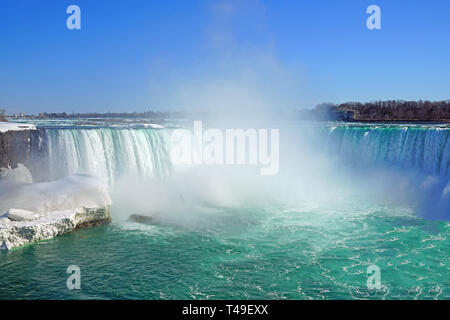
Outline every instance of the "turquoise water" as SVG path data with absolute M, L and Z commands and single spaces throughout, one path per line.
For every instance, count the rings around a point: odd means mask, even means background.
M 203 224 L 192 227 L 184 227 L 167 225 L 143 226 L 131 223 L 115 223 L 105 226 L 76 232 L 20 249 L 0 253 L 0 299 L 38 298 L 43 299 L 365 299 L 450 299 L 449 259 L 450 245 L 448 238 L 450 227 L 448 222 L 429 221 L 411 216 L 407 208 L 354 208 L 350 211 L 298 209 L 265 211 L 250 208 L 222 212 Z M 66 287 L 66 267 L 74 264 L 81 268 L 81 290 L 70 291 Z M 378 290 L 369 290 L 366 285 L 367 278 L 366 269 L 372 263 L 380 267 L 382 288 Z
M 202 175 L 184 175 L 168 161 L 167 130 L 120 128 L 84 128 L 58 124 L 48 127 L 38 146 L 45 158 L 41 172 L 48 172 L 54 178 L 77 172 L 94 172 L 110 184 L 113 191 L 113 222 L 108 225 L 72 233 L 0 254 L 0 299 L 450 299 L 449 183 L 450 157 L 450 127 L 443 125 L 310 125 L 291 135 L 298 151 L 289 143 L 282 146 L 280 174 L 275 181 L 238 175 L 234 177 L 227 172 L 215 172 Z M 71 264 L 81 267 L 81 290 L 66 289 L 67 269 Z M 153 208 L 162 216 L 152 225 L 143 225 L 126 221 L 130 213 L 154 215 Z M 380 267 L 381 289 L 369 289 L 367 268 L 372 265 Z M 124 175 L 146 176 L 154 179 L 133 189 L 129 183 L 118 187 Z M 167 197 L 167 203 L 154 201 Z

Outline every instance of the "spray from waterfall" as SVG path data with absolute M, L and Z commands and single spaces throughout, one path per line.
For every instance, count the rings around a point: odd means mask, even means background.
M 55 179 L 74 173 L 90 173 L 99 176 L 110 185 L 113 195 L 114 211 L 122 220 L 132 214 L 148 215 L 165 222 L 190 224 L 228 208 L 247 206 L 270 208 L 293 207 L 304 205 L 335 207 L 351 201 L 381 205 L 409 206 L 415 212 L 429 218 L 447 219 L 449 211 L 449 189 L 450 147 L 449 130 L 433 126 L 426 127 L 343 125 L 332 126 L 303 124 L 295 127 L 280 127 L 280 169 L 278 175 L 262 177 L 257 169 L 250 166 L 194 166 L 178 165 L 171 162 L 170 153 L 170 130 L 101 128 L 95 129 L 48 129 L 43 145 L 49 167 L 50 179 Z

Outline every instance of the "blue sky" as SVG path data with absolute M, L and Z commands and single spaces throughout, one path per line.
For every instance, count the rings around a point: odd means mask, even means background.
M 46 1 L 0 0 L 0 106 L 10 112 L 61 112 L 169 110 L 193 108 L 239 108 L 245 106 L 280 108 L 307 108 L 321 102 L 365 101 L 383 99 L 422 99 L 437 100 L 450 98 L 450 0 L 380 1 L 347 0 L 343 1 L 259 0 L 185 0 L 181 1 L 121 0 L 58 0 Z M 369 30 L 366 26 L 366 7 L 376 3 L 381 9 L 382 30 Z M 67 30 L 66 25 L 66 7 L 76 3 L 81 9 L 81 30 Z

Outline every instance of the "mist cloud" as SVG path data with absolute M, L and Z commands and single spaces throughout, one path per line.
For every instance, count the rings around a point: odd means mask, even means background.
M 155 63 L 151 77 L 151 96 L 161 105 L 176 109 L 207 109 L 219 112 L 247 109 L 263 112 L 267 109 L 279 108 L 292 109 L 308 105 L 310 97 L 306 84 L 305 73 L 298 63 L 285 63 L 278 57 L 276 41 L 271 35 L 266 22 L 266 6 L 256 0 L 234 1 L 214 1 L 208 10 L 208 18 L 204 25 L 203 37 L 204 41 L 202 49 L 198 51 L 195 60 L 186 60 L 186 66 L 181 68 L 173 68 L 170 59 L 163 58 Z

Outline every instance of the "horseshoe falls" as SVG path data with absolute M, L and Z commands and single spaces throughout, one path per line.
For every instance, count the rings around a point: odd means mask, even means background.
M 107 182 L 114 182 L 119 176 L 132 175 L 165 177 L 171 174 L 173 166 L 170 159 L 170 135 L 166 130 L 144 129 L 122 129 L 100 128 L 98 129 L 47 129 L 44 140 L 46 145 L 43 152 L 47 155 L 48 171 L 51 179 L 74 173 L 84 172 L 96 174 Z M 379 163 L 388 163 L 419 170 L 423 172 L 441 175 L 448 175 L 450 171 L 450 149 L 449 128 L 444 127 L 398 126 L 353 126 L 329 126 L 316 130 L 322 139 L 321 144 L 325 144 L 324 150 L 332 156 L 339 156 L 348 163 L 353 164 L 363 163 L 369 165 Z M 312 134 L 310 129 L 307 134 Z
M 135 175 L 163 177 L 170 174 L 172 168 L 168 151 L 168 140 L 167 133 L 161 130 L 145 129 L 129 129 L 119 130 L 108 128 L 98 129 L 47 129 L 44 139 L 45 147 L 43 151 L 46 156 L 49 174 L 51 179 L 70 174 L 82 172 L 96 174 L 106 182 L 113 183 L 117 177 L 125 175 Z
M 397 124 L 313 123 L 293 122 L 277 126 L 280 130 L 280 169 L 277 175 L 261 176 L 254 166 L 201 165 L 178 165 L 171 162 L 171 130 L 137 126 L 116 127 L 108 124 L 89 127 L 70 124 L 36 123 L 42 131 L 36 147 L 35 165 L 30 169 L 35 180 L 52 180 L 74 173 L 88 172 L 98 176 L 109 184 L 113 202 L 112 221 L 109 225 L 78 231 L 8 252 L 0 252 L 0 299 L 7 299 L 195 299 L 450 299 L 449 259 L 450 251 L 450 125 Z M 67 290 L 65 271 L 70 264 L 79 266 L 82 273 L 82 290 Z M 379 282 L 371 282 L 374 266 L 379 268 Z M 147 223 L 130 219 L 131 214 L 148 217 Z

